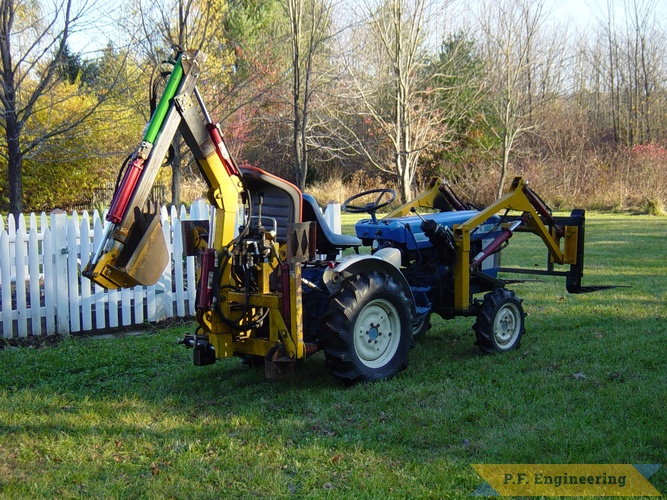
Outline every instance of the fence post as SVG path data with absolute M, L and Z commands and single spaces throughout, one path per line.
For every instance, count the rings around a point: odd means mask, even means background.
M 49 336 L 56 333 L 56 311 L 54 287 L 54 246 L 52 232 L 50 228 L 45 223 L 43 237 L 43 259 L 44 281 L 45 314 L 46 320 L 46 332 Z
M 67 270 L 68 266 L 67 251 L 67 213 L 58 209 L 51 212 L 51 226 L 53 242 L 53 260 L 54 264 L 53 273 L 53 289 L 56 294 L 56 333 L 60 335 L 69 335 L 69 323 L 68 282 L 68 275 Z
M 156 288 L 155 305 L 155 321 L 159 321 L 169 317 L 173 317 L 173 304 L 172 281 L 171 275 L 172 271 L 172 266 L 173 250 L 172 246 L 170 221 L 166 207 L 162 206 L 160 210 L 160 215 L 163 233 L 169 254 L 168 263 L 158 283 L 159 286 Z
M 11 293 L 10 261 L 9 242 L 9 234 L 2 228 L 0 228 L 0 283 L 6 287 L 5 293 L 0 293 L 0 298 L 2 305 L 2 334 L 3 338 L 13 338 L 13 332 L 12 308 Z
M 32 335 L 42 335 L 41 307 L 40 284 L 40 270 L 39 259 L 38 238 L 36 222 L 33 213 L 31 216 L 31 226 L 29 235 L 28 248 L 29 267 L 28 268 L 30 304 L 31 330 Z
M 75 210 L 67 223 L 67 248 L 66 252 L 68 277 L 67 282 L 67 293 L 69 300 L 69 305 L 70 333 L 81 331 L 80 314 L 79 274 L 78 254 L 79 250 L 77 239 L 78 219 L 78 214 Z
M 26 257 L 25 232 L 25 219 L 18 219 L 24 222 L 19 224 L 19 228 L 16 234 L 15 245 L 15 285 L 17 312 L 18 337 L 28 337 L 27 318 L 26 283 Z
M 190 220 L 208 220 L 207 201 L 205 198 L 196 198 L 192 203 L 190 207 L 189 216 Z
M 172 225 L 173 242 L 172 246 L 173 250 L 173 256 L 175 291 L 175 296 L 176 302 L 175 307 L 176 315 L 182 317 L 186 315 L 185 308 L 185 292 L 183 266 L 184 262 L 183 250 L 182 229 L 180 218 L 174 217 L 175 213 L 172 211 L 171 227 Z
M 189 315 L 195 315 L 195 303 L 194 305 L 196 294 L 195 271 L 195 261 L 194 256 L 185 256 L 186 271 L 185 278 L 187 286 L 187 295 L 188 307 L 187 311 Z M 190 207 L 188 218 L 190 220 L 195 220 L 194 217 L 198 209 L 195 201 Z
M 325 220 L 330 229 L 335 233 L 340 234 L 342 229 L 341 224 L 341 212 L 340 203 L 331 202 L 327 204 L 327 205 L 323 214 Z M 339 251 L 336 257 L 336 260 L 339 260 L 343 253 Z
M 10 237 L 14 237 L 16 233 L 16 222 L 14 217 L 11 213 L 8 215 L 7 222 L 7 231 Z
M 132 323 L 132 304 L 133 292 L 131 288 L 120 288 L 121 304 L 121 326 L 130 326 Z
M 91 287 L 92 283 L 87 279 L 80 278 L 81 292 L 80 299 L 81 305 L 82 331 L 92 330 L 92 304 Z M 84 210 L 80 225 L 79 231 L 80 239 L 80 244 L 79 248 L 81 269 L 84 269 L 90 258 L 91 251 L 90 248 L 90 220 L 88 212 Z
M 107 323 L 106 316 L 107 295 L 104 293 L 104 289 L 99 285 L 95 284 L 93 289 L 94 291 L 95 315 L 95 328 L 100 329 L 104 329 Z M 103 236 L 103 227 L 102 222 L 97 211 L 95 211 L 93 217 L 93 243 L 92 247 L 93 251 L 101 243 Z
M 341 224 L 341 211 L 340 204 L 331 202 L 326 205 L 325 211 L 323 215 L 327 223 L 333 232 L 340 234 L 342 229 Z
M 46 231 L 49 227 L 48 220 L 48 218 L 45 212 L 41 212 L 40 217 L 40 224 L 39 233 L 43 235 L 44 235 Z

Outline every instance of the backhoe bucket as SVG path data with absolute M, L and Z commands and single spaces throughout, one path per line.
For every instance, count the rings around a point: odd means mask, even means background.
M 159 213 L 153 214 L 143 214 L 135 207 L 135 219 L 124 245 L 120 251 L 111 251 L 104 255 L 93 269 L 85 269 L 84 274 L 98 284 L 109 289 L 124 288 L 139 285 L 149 286 L 155 284 L 162 274 L 169 260 L 169 254 L 163 234 Z
M 147 286 L 155 284 L 162 274 L 169 260 L 169 254 L 164 237 L 159 213 L 149 216 L 148 226 L 144 229 L 143 225 L 137 221 L 132 228 L 128 242 L 121 253 L 118 261 L 123 262 L 127 250 L 127 260 L 123 268 L 125 274 L 139 284 Z M 132 243 L 135 238 L 140 239 L 132 249 Z M 133 232 L 138 232 L 137 236 Z

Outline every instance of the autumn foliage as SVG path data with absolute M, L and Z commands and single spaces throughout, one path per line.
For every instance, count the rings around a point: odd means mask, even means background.
M 209 60 L 197 84 L 214 119 L 220 122 L 227 142 L 238 163 L 258 166 L 294 182 L 302 175 L 295 168 L 307 158 L 306 190 L 312 190 L 320 202 L 339 201 L 365 187 L 388 186 L 405 193 L 416 192 L 435 174 L 446 179 L 471 202 L 482 205 L 496 198 L 501 174 L 524 176 L 554 209 L 575 207 L 661 213 L 667 200 L 667 69 L 661 44 L 667 32 L 651 2 L 621 2 L 639 15 L 601 22 L 580 36 L 561 37 L 570 28 L 549 21 L 542 1 L 497 0 L 514 8 L 515 19 L 479 16 L 474 24 L 447 18 L 452 27 L 415 41 L 407 64 L 391 49 L 403 34 L 380 29 L 386 47 L 371 35 L 383 22 L 382 15 L 401 13 L 407 26 L 420 5 L 435 15 L 439 3 L 428 0 L 362 2 L 359 8 L 375 14 L 363 21 L 335 11 L 325 37 L 307 38 L 317 19 L 302 18 L 304 38 L 295 42 L 284 1 L 197 1 L 197 17 L 209 15 L 216 34 L 205 37 Z M 36 144 L 22 153 L 24 210 L 45 210 L 90 202 L 93 191 L 114 181 L 125 156 L 135 148 L 148 118 L 148 81 L 157 59 L 172 50 L 156 31 L 143 45 L 109 46 L 93 58 L 65 50 L 60 67 L 21 127 L 21 144 Z M 207 189 L 191 157 L 186 152 L 181 165 L 181 201 L 188 203 Z M 308 65 L 299 68 L 309 83 L 295 102 L 292 51 L 297 45 Z M 0 177 L 8 179 L 7 138 L 0 139 Z M 532 22 L 531 38 L 505 28 L 518 21 Z M 40 84 L 35 71 L 21 80 L 24 89 L 18 100 Z M 0 183 L 0 211 L 7 211 L 10 203 L 7 183 Z M 295 121 L 295 103 L 307 98 L 309 105 Z M 310 3 L 327 4 L 329 0 L 293 0 L 305 7 Z M 36 68 L 51 65 L 48 50 Z M 301 151 L 294 147 L 295 137 L 303 138 Z M 123 22 L 142 25 L 136 15 Z M 163 181 L 169 182 L 172 174 L 164 170 Z M 512 87 L 502 84 L 512 74 Z M 503 46 L 507 57 L 498 55 Z

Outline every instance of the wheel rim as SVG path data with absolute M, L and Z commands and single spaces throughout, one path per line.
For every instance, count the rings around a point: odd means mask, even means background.
M 401 329 L 399 316 L 395 307 L 385 299 L 375 299 L 368 303 L 360 313 L 355 323 L 354 338 L 354 345 L 357 355 L 362 363 L 370 368 L 376 368 L 384 366 L 394 357 L 400 343 Z
M 521 313 L 517 305 L 511 303 L 507 303 L 500 307 L 495 317 L 493 328 L 493 333 L 495 342 L 500 349 L 511 347 L 519 335 L 521 330 Z

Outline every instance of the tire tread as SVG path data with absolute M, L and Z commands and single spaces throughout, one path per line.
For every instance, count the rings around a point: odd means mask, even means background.
M 412 342 L 412 330 L 410 326 L 410 301 L 402 287 L 389 277 L 374 270 L 351 278 L 336 292 L 329 298 L 329 305 L 321 321 L 325 334 L 322 346 L 324 350 L 327 364 L 332 374 L 346 385 L 350 385 L 360 382 L 388 378 L 407 368 L 407 353 Z M 385 366 L 373 369 L 366 366 L 358 360 L 354 347 L 354 342 L 350 331 L 357 316 L 367 302 L 378 294 L 383 294 L 394 299 L 394 304 L 400 317 L 402 337 L 398 352 Z

